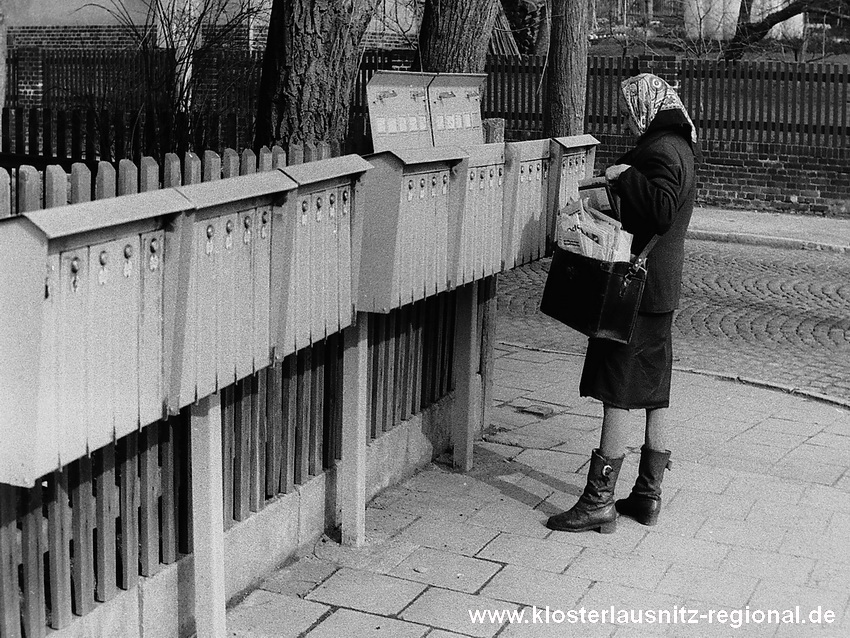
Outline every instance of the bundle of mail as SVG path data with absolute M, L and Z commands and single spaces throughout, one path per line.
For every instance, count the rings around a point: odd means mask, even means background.
M 631 256 L 630 252 L 633 235 L 622 229 L 622 224 L 617 220 L 591 207 L 585 198 L 568 203 L 558 214 L 557 227 L 557 243 L 564 250 L 604 261 L 630 261 Z

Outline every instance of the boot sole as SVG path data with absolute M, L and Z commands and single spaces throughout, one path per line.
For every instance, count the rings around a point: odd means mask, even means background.
M 616 531 L 617 521 L 615 520 L 606 523 L 577 528 L 567 528 L 551 525 L 547 522 L 546 527 L 554 531 L 571 532 L 575 533 L 589 531 L 597 531 L 601 534 L 611 534 Z

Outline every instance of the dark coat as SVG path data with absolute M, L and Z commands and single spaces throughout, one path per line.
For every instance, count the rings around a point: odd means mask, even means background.
M 637 255 L 655 234 L 661 235 L 647 259 L 647 279 L 640 308 L 641 312 L 661 313 L 675 310 L 679 303 L 684 255 L 684 238 L 692 215 L 695 195 L 695 178 L 694 153 L 690 138 L 690 126 L 680 112 L 671 110 L 659 113 L 631 151 L 619 159 L 616 163 L 632 165 L 611 186 L 614 193 L 620 197 L 621 218 L 625 229 L 634 235 L 632 252 Z

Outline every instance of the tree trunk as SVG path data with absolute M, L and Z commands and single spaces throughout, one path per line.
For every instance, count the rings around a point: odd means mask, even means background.
M 544 103 L 544 137 L 558 137 L 583 133 L 586 95 L 588 40 L 588 0 L 552 0 L 551 27 L 551 44 L 548 61 L 546 88 L 547 94 Z
M 538 13 L 539 18 L 535 46 L 535 55 L 542 56 L 547 56 L 550 48 L 551 26 L 551 7 L 548 0 L 540 6 Z
M 742 0 L 740 12 L 735 34 L 725 47 L 723 53 L 723 58 L 728 61 L 740 60 L 749 48 L 766 37 L 771 28 L 786 20 L 810 9 L 828 4 L 823 0 L 794 0 L 781 9 L 766 15 L 756 23 L 750 22 L 752 0 Z
M 269 43 L 264 57 L 260 97 L 258 101 L 258 123 L 254 146 L 314 141 L 343 142 L 346 136 L 353 87 L 360 59 L 359 47 L 366 29 L 380 0 L 274 0 L 269 33 Z
M 419 40 L 420 63 L 422 71 L 439 72 L 479 73 L 484 71 L 489 44 L 497 14 L 499 0 L 427 0 L 421 26 Z

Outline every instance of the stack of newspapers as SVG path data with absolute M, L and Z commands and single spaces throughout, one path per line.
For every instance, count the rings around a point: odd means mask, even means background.
M 630 261 L 633 235 L 622 229 L 622 224 L 617 220 L 592 207 L 586 197 L 567 204 L 558 214 L 557 227 L 557 243 L 562 249 L 588 257 L 604 261 Z

